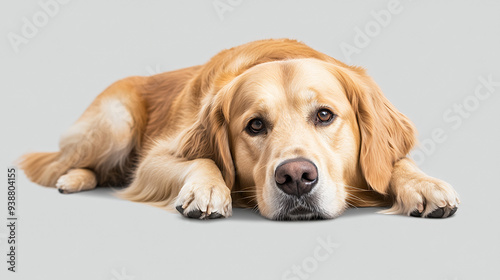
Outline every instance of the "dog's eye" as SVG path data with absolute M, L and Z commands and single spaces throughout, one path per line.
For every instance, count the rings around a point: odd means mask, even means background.
M 265 126 L 264 121 L 258 118 L 254 118 L 256 119 L 252 119 L 248 124 L 246 128 L 247 132 L 251 135 L 257 135 L 262 133 L 265 132 Z
M 326 109 L 320 109 L 317 113 L 315 123 L 318 124 L 328 124 L 334 119 L 335 115 L 330 110 Z

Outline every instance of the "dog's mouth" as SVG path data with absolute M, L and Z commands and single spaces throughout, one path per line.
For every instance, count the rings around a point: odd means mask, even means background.
M 295 216 L 308 215 L 313 213 L 313 210 L 307 207 L 305 207 L 301 205 L 299 205 L 288 212 L 289 215 L 291 216 Z
M 292 221 L 293 220 L 321 220 L 326 218 L 317 207 L 316 207 L 311 203 L 310 199 L 300 199 L 293 201 L 289 201 L 283 204 L 279 211 L 273 217 L 274 220 Z

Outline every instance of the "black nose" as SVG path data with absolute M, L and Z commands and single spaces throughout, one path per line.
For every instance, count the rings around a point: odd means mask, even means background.
M 278 187 L 286 193 L 292 195 L 299 197 L 310 192 L 316 184 L 318 180 L 318 175 L 317 168 L 311 161 L 301 158 L 286 160 L 277 167 L 275 173 L 275 180 Z

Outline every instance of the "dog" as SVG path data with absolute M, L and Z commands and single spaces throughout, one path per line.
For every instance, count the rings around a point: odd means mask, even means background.
M 264 217 L 275 220 L 335 219 L 348 207 L 387 207 L 384 213 L 436 218 L 448 217 L 454 214 L 460 201 L 457 192 L 447 183 L 424 174 L 407 155 L 416 143 L 415 126 L 387 100 L 378 86 L 361 68 L 350 66 L 294 40 L 284 39 L 271 39 L 252 42 L 220 52 L 205 64 L 146 77 L 129 77 L 116 82 L 100 94 L 61 138 L 59 151 L 48 153 L 29 153 L 20 158 L 19 164 L 29 179 L 40 185 L 57 188 L 63 194 L 93 189 L 98 185 L 127 185 L 117 193 L 122 198 L 180 212 L 184 216 L 197 219 L 209 219 L 232 216 L 232 207 L 254 208 Z

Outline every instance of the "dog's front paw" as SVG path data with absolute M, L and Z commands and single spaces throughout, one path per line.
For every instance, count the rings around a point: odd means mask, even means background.
M 175 205 L 177 210 L 183 215 L 190 218 L 203 219 L 212 219 L 224 217 L 228 217 L 232 215 L 232 210 L 230 190 L 225 185 L 221 186 L 208 184 L 191 183 L 183 186 L 177 198 Z
M 397 186 L 395 191 L 396 199 L 392 208 L 381 212 L 391 214 L 404 214 L 418 217 L 439 218 L 445 218 L 453 215 L 457 210 L 458 205 L 460 202 L 458 195 L 451 185 L 443 181 L 427 176 L 421 176 L 421 177 L 408 180 L 403 186 Z

